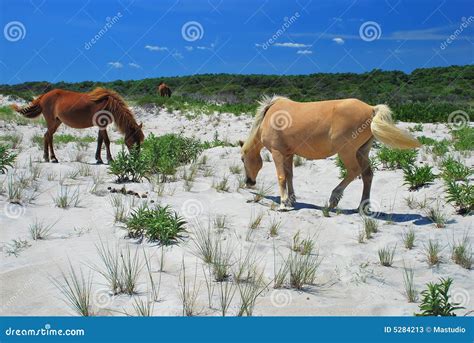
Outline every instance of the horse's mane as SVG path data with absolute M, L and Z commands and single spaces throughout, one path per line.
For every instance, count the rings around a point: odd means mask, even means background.
M 246 153 L 245 152 L 249 150 L 254 140 L 260 126 L 264 119 L 265 115 L 268 110 L 275 102 L 279 100 L 284 99 L 288 100 L 288 98 L 281 96 L 275 95 L 271 96 L 263 95 L 258 103 L 259 105 L 256 111 L 256 113 L 250 134 L 242 147 L 242 152 Z
M 135 130 L 139 127 L 132 113 L 122 97 L 114 91 L 107 89 L 99 87 L 88 93 L 90 100 L 96 102 L 106 99 L 108 100 L 104 108 L 104 110 L 111 112 L 114 116 L 115 123 L 120 132 L 124 134 L 126 131 L 131 129 Z

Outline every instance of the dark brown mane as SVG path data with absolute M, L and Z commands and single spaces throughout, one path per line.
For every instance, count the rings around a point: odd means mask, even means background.
M 95 102 L 99 102 L 107 98 L 107 102 L 104 109 L 110 112 L 114 115 L 114 120 L 117 127 L 121 133 L 125 134 L 134 131 L 140 128 L 136 121 L 131 111 L 127 105 L 122 97 L 114 91 L 103 88 L 97 88 L 92 91 L 88 93 L 90 100 Z

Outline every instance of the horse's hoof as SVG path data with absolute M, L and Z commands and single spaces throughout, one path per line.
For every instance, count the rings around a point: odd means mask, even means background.
M 288 205 L 281 204 L 278 210 L 280 212 L 286 212 L 290 211 L 294 209 L 292 206 L 288 206 Z
M 96 164 L 99 165 L 103 164 L 103 161 L 102 160 L 98 160 L 97 159 Z
M 59 163 L 59 162 L 56 158 L 52 158 L 51 161 L 51 163 Z

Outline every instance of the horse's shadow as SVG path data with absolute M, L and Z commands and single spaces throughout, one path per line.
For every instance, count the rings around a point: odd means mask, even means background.
M 401 213 L 374 212 L 372 217 L 379 220 L 383 220 L 389 222 L 399 223 L 412 222 L 416 225 L 425 225 L 432 224 L 432 221 L 428 218 L 419 214 Z M 301 202 L 296 201 L 293 206 L 293 209 L 289 211 L 297 211 L 305 209 L 311 209 L 318 210 L 322 211 L 326 207 L 313 204 Z M 358 209 L 344 209 L 338 208 L 336 209 L 329 209 L 329 213 L 335 213 L 349 215 L 356 214 L 360 213 Z M 272 201 L 277 204 L 281 203 L 280 202 L 280 196 L 265 196 L 265 199 Z

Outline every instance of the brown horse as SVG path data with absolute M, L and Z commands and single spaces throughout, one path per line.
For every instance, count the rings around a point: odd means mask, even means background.
M 161 97 L 171 97 L 171 90 L 166 83 L 162 82 L 161 82 L 158 87 L 158 92 L 159 92 Z
M 265 96 L 260 103 L 250 135 L 245 143 L 241 142 L 242 159 L 245 169 L 247 187 L 255 186 L 257 175 L 262 166 L 261 150 L 264 146 L 271 152 L 276 168 L 280 192 L 280 210 L 291 209 L 296 199 L 293 187 L 293 158 L 295 154 L 310 159 L 323 159 L 337 153 L 347 169 L 347 175 L 332 192 L 329 202 L 331 208 L 336 207 L 345 189 L 352 180 L 362 174 L 363 192 L 359 210 L 369 212 L 370 192 L 373 175 L 369 160 L 369 154 L 374 138 L 394 148 L 405 149 L 419 147 L 420 143 L 407 132 L 396 127 L 392 121 L 390 109 L 385 105 L 371 106 L 357 99 L 347 99 L 301 103 L 282 97 L 275 96 L 271 98 Z
M 142 129 L 142 124 L 139 125 L 123 99 L 113 91 L 102 88 L 98 88 L 88 93 L 81 93 L 58 89 L 52 90 L 38 97 L 28 106 L 21 108 L 16 105 L 12 105 L 13 109 L 27 118 L 37 118 L 42 112 L 47 124 L 47 130 L 44 136 L 44 161 L 58 163 L 53 147 L 53 136 L 62 122 L 72 128 L 82 129 L 95 126 L 99 128 L 96 158 L 98 164 L 103 163 L 101 156 L 102 143 L 105 142 L 108 162 L 112 160 L 110 149 L 110 141 L 106 129 L 109 124 L 115 123 L 118 129 L 125 137 L 125 144 L 129 149 L 135 145 L 139 146 L 144 141 L 144 135 Z

